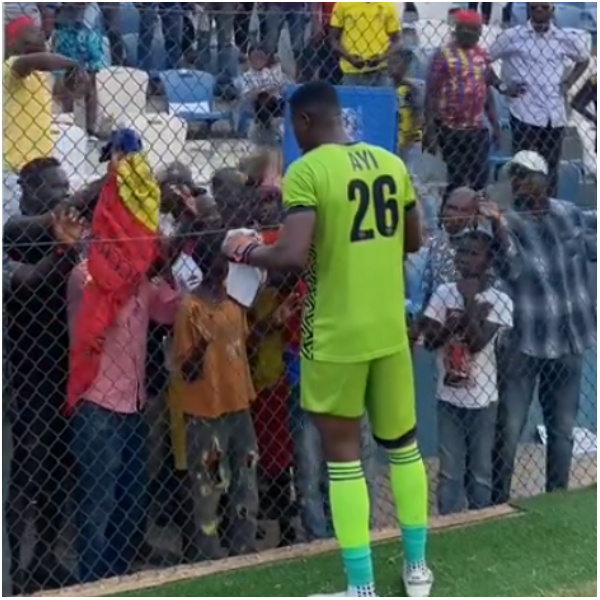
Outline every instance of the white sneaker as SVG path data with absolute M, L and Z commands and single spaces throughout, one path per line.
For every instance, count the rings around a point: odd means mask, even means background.
M 403 580 L 406 593 L 408 597 L 429 597 L 434 581 L 434 577 L 432 571 L 427 567 L 425 563 L 412 566 L 405 565 L 403 572 Z

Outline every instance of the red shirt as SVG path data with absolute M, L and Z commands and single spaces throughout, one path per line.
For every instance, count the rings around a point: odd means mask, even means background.
M 325 27 L 329 26 L 331 22 L 331 17 L 336 4 L 336 2 L 323 2 L 322 5 L 322 22 Z
M 299 352 L 301 345 L 302 334 L 301 330 L 302 318 L 302 311 L 300 307 L 298 310 L 292 313 L 286 324 L 286 331 L 288 339 L 289 349 L 294 352 Z M 299 297 L 298 306 L 301 307 L 307 292 L 307 287 L 305 281 L 299 281 L 292 293 Z
M 454 129 L 484 128 L 485 107 L 489 88 L 488 77 L 491 69 L 489 54 L 485 49 L 478 45 L 469 49 L 459 48 L 456 44 L 452 43 L 437 51 L 433 59 L 429 74 L 427 87 L 428 93 L 437 99 L 436 118 L 444 125 Z

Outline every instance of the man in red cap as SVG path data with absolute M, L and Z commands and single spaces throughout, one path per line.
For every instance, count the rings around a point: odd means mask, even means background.
M 471 10 L 460 10 L 454 16 L 456 25 L 452 41 L 437 51 L 433 58 L 428 77 L 425 114 L 426 126 L 424 148 L 433 153 L 440 149 L 448 170 L 448 192 L 465 185 L 479 191 L 486 186 L 488 173 L 488 158 L 490 147 L 490 134 L 486 126 L 486 115 L 492 127 L 492 140 L 498 143 L 500 139 L 500 128 L 491 87 L 488 83 L 491 69 L 488 53 L 479 43 L 482 29 L 481 14 Z

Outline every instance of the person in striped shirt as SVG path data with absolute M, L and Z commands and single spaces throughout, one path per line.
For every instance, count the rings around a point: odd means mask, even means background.
M 490 138 L 485 116 L 492 126 L 492 140 L 497 144 L 500 139 L 500 126 L 489 81 L 490 61 L 487 51 L 479 44 L 482 28 L 482 18 L 476 11 L 462 10 L 455 14 L 456 27 L 452 41 L 437 51 L 433 58 L 428 76 L 425 115 L 426 125 L 425 129 L 424 148 L 434 154 L 440 150 L 448 170 L 448 192 L 464 186 L 480 191 L 487 185 Z

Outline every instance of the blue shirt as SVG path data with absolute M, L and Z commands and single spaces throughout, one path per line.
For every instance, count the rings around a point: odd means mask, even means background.
M 91 28 L 82 22 L 66 22 L 57 25 L 53 41 L 53 49 L 56 53 L 61 54 L 79 63 L 81 67 L 91 72 L 95 73 L 108 66 L 108 62 L 105 55 L 102 35 L 97 29 Z

